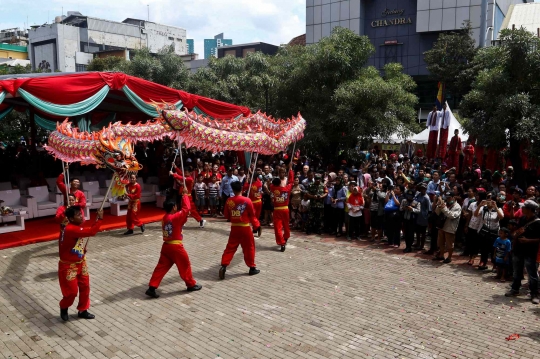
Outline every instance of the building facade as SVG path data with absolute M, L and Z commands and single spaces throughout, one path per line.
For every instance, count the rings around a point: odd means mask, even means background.
M 195 53 L 194 44 L 194 39 L 188 39 L 186 40 L 187 44 L 187 54 L 193 54 Z
M 312 44 L 329 35 L 334 27 L 339 26 L 347 28 L 360 35 L 367 35 L 375 47 L 375 54 L 369 59 L 369 64 L 381 69 L 386 63 L 395 62 L 402 63 L 407 74 L 414 76 L 429 75 L 422 54 L 431 48 L 441 32 L 461 29 L 466 21 L 470 21 L 473 31 L 473 36 L 478 46 L 489 46 L 496 37 L 510 6 L 517 3 L 525 3 L 525 0 L 306 0 L 306 44 Z
M 322 38 L 330 35 L 332 29 L 338 26 L 350 29 L 357 34 L 367 36 L 375 47 L 375 51 L 368 61 L 368 65 L 381 69 L 388 63 L 402 63 L 405 73 L 413 76 L 418 86 L 416 92 L 419 98 L 419 119 L 424 118 L 431 107 L 437 90 L 437 84 L 429 75 L 423 53 L 432 48 L 440 33 L 461 29 L 467 20 L 471 23 L 473 38 L 478 46 L 489 46 L 496 38 L 511 5 L 525 3 L 525 0 L 306 0 L 306 44 L 317 43 Z M 459 102 L 449 93 L 444 94 L 453 108 Z
M 204 58 L 209 59 L 212 57 L 218 57 L 218 48 L 224 46 L 228 46 L 233 45 L 233 39 L 224 39 L 224 35 L 225 34 L 221 33 L 217 35 L 212 39 L 204 39 Z
M 119 50 L 133 50 L 147 47 L 152 53 L 156 53 L 165 46 L 174 45 L 175 51 L 179 56 L 187 53 L 186 34 L 185 29 L 155 23 L 143 20 L 128 18 L 122 22 L 118 22 L 85 16 L 77 12 L 69 12 L 67 17 L 57 17 L 55 23 L 33 27 L 29 32 L 29 56 L 33 70 L 39 68 L 46 71 L 60 71 L 65 72 L 86 71 L 86 66 L 94 57 L 96 53 Z
M 239 58 L 245 58 L 248 53 L 261 52 L 267 55 L 275 55 L 279 49 L 278 46 L 262 42 L 258 42 L 254 43 L 240 44 L 235 45 L 225 46 L 218 48 L 218 58 L 222 58 L 226 56 L 233 56 Z

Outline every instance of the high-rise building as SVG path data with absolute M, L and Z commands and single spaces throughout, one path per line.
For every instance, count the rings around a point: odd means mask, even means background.
M 224 46 L 233 45 L 233 39 L 224 39 L 224 35 L 225 34 L 221 33 L 217 35 L 212 39 L 204 39 L 204 55 L 205 59 L 209 59 L 211 57 L 217 57 L 218 53 L 217 48 Z
M 193 54 L 195 53 L 194 48 L 194 39 L 188 39 L 186 40 L 187 46 L 187 54 Z

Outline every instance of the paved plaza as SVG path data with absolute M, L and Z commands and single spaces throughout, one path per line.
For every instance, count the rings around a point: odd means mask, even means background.
M 459 260 L 447 265 L 432 262 L 428 257 L 413 255 L 404 256 L 401 250 L 384 250 L 373 245 L 332 241 L 294 233 L 285 253 L 278 252 L 271 228 L 266 228 L 257 243 L 256 263 L 261 270 L 260 275 L 249 277 L 240 252 L 236 255 L 224 281 L 217 279 L 220 260 L 229 232 L 229 224 L 221 220 L 211 222 L 202 231 L 191 218 L 184 229 L 185 245 L 191 259 L 194 276 L 204 288 L 198 292 L 188 293 L 175 268 L 169 272 L 158 291 L 162 297 L 150 300 L 143 294 L 158 258 L 162 241 L 158 223 L 149 224 L 145 233 L 127 237 L 120 230 L 102 233 L 90 240 L 87 258 L 91 277 L 91 312 L 97 316 L 95 320 L 77 319 L 75 305 L 70 310 L 70 320 L 66 324 L 60 320 L 58 302 L 61 297 L 56 271 L 58 261 L 56 241 L 8 249 L 0 252 L 0 357 L 11 358 L 350 358 L 538 358 L 540 354 L 540 307 L 532 305 L 525 297 L 504 298 L 508 285 L 496 282 L 491 273 L 479 273 Z M 520 334 L 519 339 L 508 341 L 504 338 L 514 333 Z

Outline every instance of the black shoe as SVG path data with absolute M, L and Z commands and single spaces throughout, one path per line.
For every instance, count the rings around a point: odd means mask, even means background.
M 223 280 L 225 278 L 226 266 L 221 265 L 223 266 L 220 267 L 219 274 L 219 279 Z
M 437 256 L 431 259 L 434 261 L 443 261 L 444 259 L 444 257 L 441 257 Z
M 452 259 L 451 258 L 447 258 L 442 262 L 447 264 L 452 262 Z
M 200 223 L 200 228 L 204 228 L 206 223 L 206 220 L 202 220 L 198 223 Z
M 64 321 L 68 321 L 69 319 L 68 313 L 68 309 L 67 308 L 65 309 L 61 309 L 61 315 L 60 315 L 62 320 Z
M 249 271 L 249 274 L 250 276 L 255 275 L 260 273 L 260 270 L 255 267 L 251 267 Z
M 198 284 L 197 284 L 192 287 L 187 288 L 187 291 L 197 291 L 202 289 L 202 286 Z
M 127 230 L 124 234 L 125 235 L 130 235 L 134 233 L 132 229 Z
M 436 252 L 435 251 L 430 249 L 430 250 L 427 251 L 423 254 L 432 255 Z
M 285 245 L 281 245 L 280 251 L 283 252 L 285 251 L 286 247 Z
M 411 248 L 407 248 L 402 251 L 405 253 L 411 253 L 412 251 L 412 249 Z
M 94 319 L 95 317 L 96 316 L 90 313 L 86 310 L 82 312 L 78 312 L 78 317 L 84 319 Z
M 505 293 L 505 297 L 514 297 L 519 295 L 519 292 L 517 292 L 511 289 L 511 290 Z
M 488 269 L 488 266 L 484 265 L 485 266 L 480 266 L 479 265 L 478 270 L 484 270 Z
M 145 226 L 143 223 L 140 227 L 142 233 L 146 232 L 145 231 Z
M 155 288 L 152 287 L 146 290 L 145 294 L 153 298 L 159 298 L 159 294 L 156 293 Z
M 261 237 L 262 231 L 262 226 L 259 226 L 258 230 L 257 231 L 257 237 Z

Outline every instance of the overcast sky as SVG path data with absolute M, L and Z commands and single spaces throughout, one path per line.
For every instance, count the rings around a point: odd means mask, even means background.
M 223 32 L 226 38 L 232 38 L 234 44 L 262 41 L 277 45 L 288 42 L 294 37 L 305 33 L 305 0 L 143 0 L 15 0 L 9 1 L 0 1 L 0 29 L 18 27 L 22 28 L 27 22 L 31 25 L 53 22 L 55 16 L 62 14 L 62 6 L 65 15 L 68 11 L 79 11 L 84 15 L 117 21 L 121 21 L 129 17 L 134 18 L 147 19 L 148 4 L 150 9 L 150 21 L 185 28 L 187 32 L 187 37 L 195 39 L 195 51 L 202 58 L 204 54 L 203 40 Z

